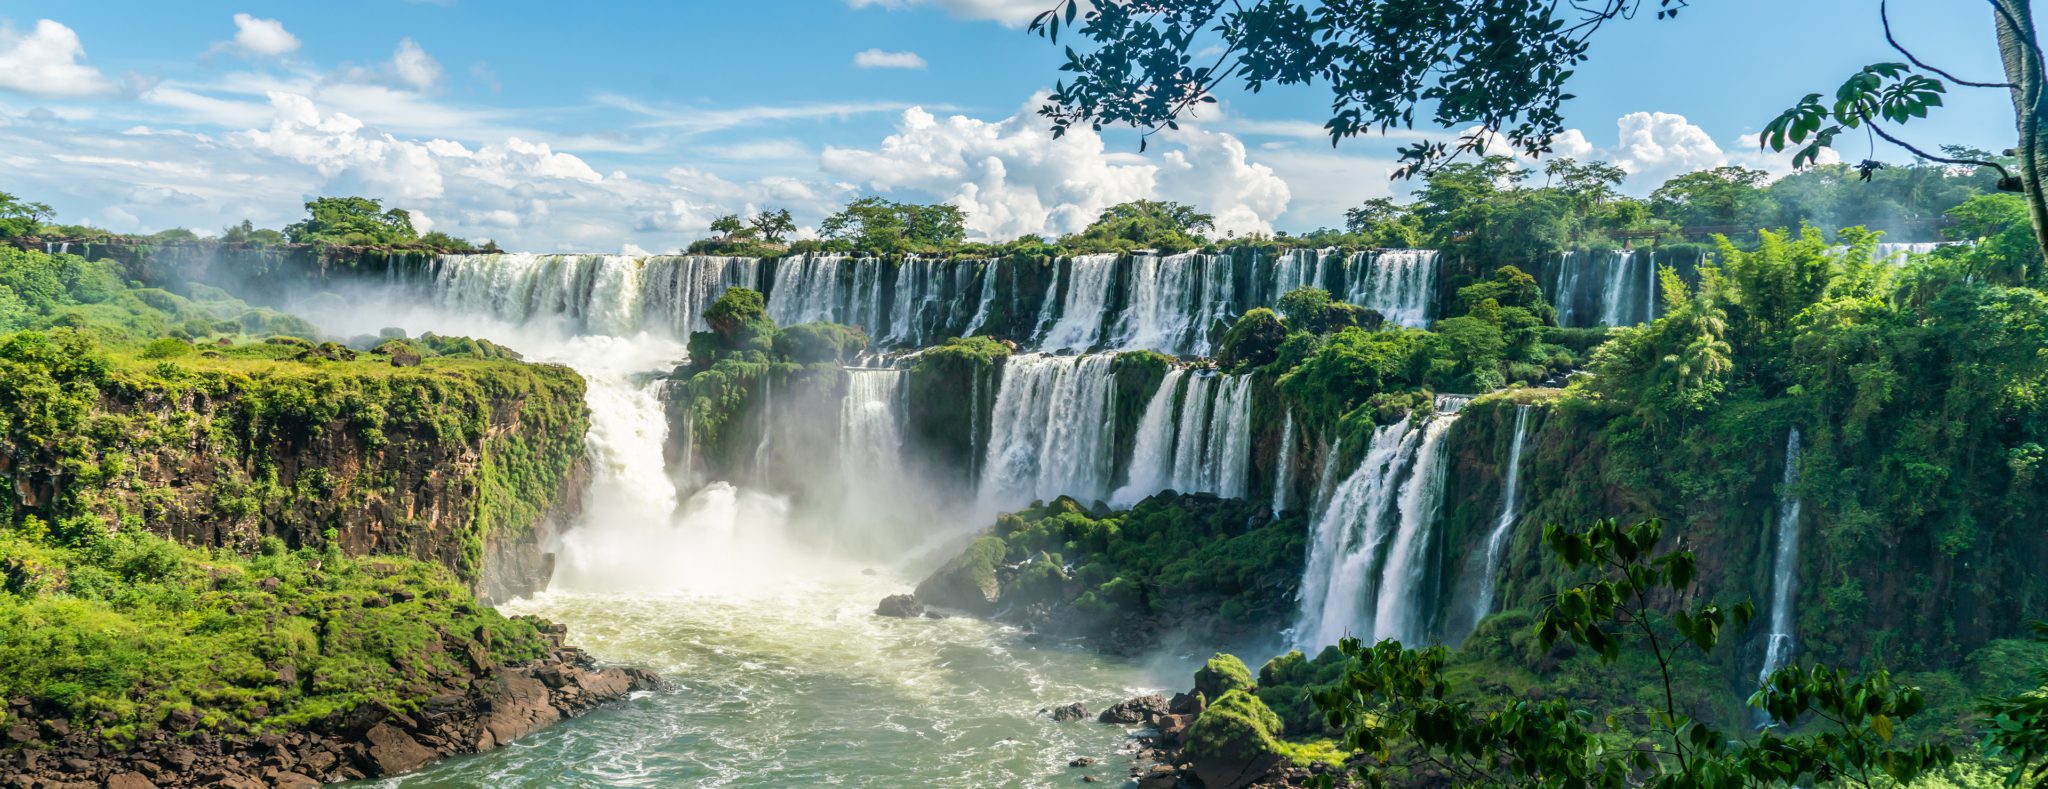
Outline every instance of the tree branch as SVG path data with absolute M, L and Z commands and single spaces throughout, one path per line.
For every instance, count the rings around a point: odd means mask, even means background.
M 2004 166 L 1994 161 L 1953 158 L 1928 153 L 1905 141 L 1887 132 L 1876 123 L 1866 117 L 1864 121 L 1868 129 L 1877 136 L 1923 159 L 1948 164 L 1966 166 L 1989 167 L 1997 170 L 2003 178 L 2010 178 L 2011 174 Z
M 1888 0 L 1880 0 L 1880 14 L 1886 39 L 1891 46 L 1903 55 L 1914 65 L 1924 70 L 1943 77 L 1956 84 L 1970 87 L 2011 89 L 2015 87 L 2012 83 L 2006 82 L 1993 83 L 1964 80 L 1936 67 L 1929 65 L 1902 46 L 1894 36 L 1888 17 Z

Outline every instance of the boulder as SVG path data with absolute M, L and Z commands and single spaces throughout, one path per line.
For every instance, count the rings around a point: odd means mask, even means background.
M 142 774 L 135 772 L 126 772 L 111 776 L 104 782 L 105 789 L 157 789 L 157 785 Z
M 1095 764 L 1095 760 L 1091 757 L 1081 756 L 1083 757 L 1077 757 L 1069 762 L 1069 767 L 1076 768 L 1083 768 L 1091 766 Z
M 898 594 L 885 597 L 879 604 L 875 612 L 878 616 L 907 619 L 916 618 L 926 615 L 925 605 L 914 595 L 908 594 Z
M 1055 708 L 1050 711 L 1050 717 L 1056 722 L 1065 723 L 1083 720 L 1089 715 L 1086 709 L 1081 703 L 1077 702 Z
M 1098 722 L 1126 725 L 1135 725 L 1151 723 L 1157 717 L 1167 715 L 1171 712 L 1167 698 L 1159 694 L 1150 694 L 1125 701 L 1105 709 L 1097 718 Z
M 998 575 L 1008 548 L 1000 538 L 984 536 L 977 539 L 960 555 L 951 560 L 918 585 L 915 596 L 925 604 L 958 609 L 980 616 L 993 615 L 1003 595 Z
M 1283 727 L 1279 717 L 1248 691 L 1240 689 L 1226 692 L 1187 728 L 1185 755 L 1191 760 L 1195 774 L 1208 789 L 1237 789 L 1251 785 L 1288 760 L 1286 745 L 1278 739 Z
M 406 773 L 418 768 L 436 757 L 435 752 L 419 744 L 411 735 L 389 723 L 380 723 L 370 728 L 364 735 L 365 743 L 363 752 L 378 774 L 388 776 Z
M 483 741 L 476 747 L 479 751 L 510 742 L 559 721 L 562 717 L 551 703 L 549 688 L 525 669 L 499 671 L 487 697 L 488 712 L 483 725 Z
M 1217 653 L 1194 675 L 1196 691 L 1207 699 L 1219 699 L 1230 691 L 1242 689 L 1248 692 L 1256 686 L 1251 670 L 1238 658 L 1224 653 Z

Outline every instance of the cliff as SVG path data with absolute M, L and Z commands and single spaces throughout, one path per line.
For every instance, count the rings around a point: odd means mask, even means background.
M 274 535 L 290 547 L 336 545 L 350 555 L 400 555 L 443 564 L 486 597 L 502 598 L 541 588 L 549 568 L 538 548 L 578 510 L 585 479 L 583 382 L 569 369 L 501 360 L 428 358 L 418 367 L 395 367 L 388 358 L 284 342 L 224 346 L 172 359 L 147 359 L 131 349 L 103 350 L 81 335 L 18 334 L 6 347 L 15 377 L 3 387 L 21 396 L 50 391 L 56 402 L 17 401 L 25 416 L 43 416 L 47 422 L 14 421 L 10 451 L 0 461 L 13 495 L 0 500 L 0 509 L 60 525 L 94 517 L 111 528 L 143 528 L 189 543 L 252 552 L 262 537 Z

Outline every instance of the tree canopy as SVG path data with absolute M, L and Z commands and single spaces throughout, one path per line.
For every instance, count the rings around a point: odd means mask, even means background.
M 1363 133 L 1413 127 L 1419 109 L 1437 126 L 1490 128 L 1515 149 L 1532 156 L 1550 152 L 1552 138 L 1563 131 L 1562 104 L 1571 98 L 1565 87 L 1586 55 L 1590 38 L 1608 24 L 1654 6 L 1657 18 L 1675 17 L 1688 0 L 1606 0 L 1565 4 L 1536 0 L 1473 0 L 1329 2 L 1270 0 L 1247 5 L 1206 0 L 1161 0 L 1143 3 L 1093 3 L 1064 0 L 1034 21 L 1030 29 L 1057 43 L 1063 26 L 1084 42 L 1083 50 L 1068 46 L 1061 79 L 1040 112 L 1051 121 L 1056 135 L 1078 126 L 1133 125 L 1153 132 L 1174 127 L 1186 111 L 1215 101 L 1213 90 L 1232 81 L 1255 93 L 1271 86 L 1326 84 L 1332 108 L 1325 126 L 1333 142 Z M 1461 152 L 1484 152 L 1487 137 L 1470 135 L 1453 144 L 1427 140 L 1401 147 L 1402 174 L 1424 173 Z
M 309 217 L 284 228 L 284 235 L 291 243 L 372 246 L 403 245 L 420 239 L 409 212 L 400 208 L 384 209 L 380 200 L 360 197 L 321 197 L 304 203 Z

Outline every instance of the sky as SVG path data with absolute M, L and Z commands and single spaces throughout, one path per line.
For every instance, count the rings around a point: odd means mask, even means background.
M 751 3 L 368 0 L 340 3 L 42 1 L 0 4 L 0 190 L 54 206 L 62 220 L 136 233 L 183 226 L 208 234 L 244 219 L 275 228 L 302 217 L 304 200 L 323 195 L 365 195 L 414 212 L 417 225 L 524 251 L 666 252 L 706 235 L 715 216 L 786 206 L 807 232 L 838 206 L 860 195 L 961 205 L 974 239 L 1072 232 L 1114 203 L 1141 198 L 1187 201 L 1217 215 L 1219 231 L 1237 234 L 1341 226 L 1345 209 L 1372 197 L 1406 197 L 1416 184 L 1389 181 L 1397 145 L 1461 131 L 1425 128 L 1331 144 L 1322 131 L 1329 95 L 1322 86 L 1223 90 L 1216 105 L 1141 151 L 1130 130 L 1083 131 L 1055 141 L 1035 109 L 1059 73 L 1060 51 L 1022 27 L 1052 0 L 758 0 Z M 1676 173 L 1724 164 L 1788 172 L 1790 155 L 1759 151 L 1754 134 L 1806 92 L 1828 92 L 1865 63 L 1899 59 L 1884 43 L 1875 0 L 1694 0 L 1675 21 L 1644 14 L 1601 31 L 1573 82 L 1556 154 L 1616 162 L 1631 173 L 1623 190 L 1642 196 Z M 1988 4 L 1947 0 L 1894 0 L 1890 13 L 1903 43 L 1924 59 L 1969 80 L 2001 79 Z M 2005 149 L 2015 140 L 2010 102 L 2000 91 L 1954 88 L 1944 109 L 1908 128 L 1913 141 Z M 1844 139 L 1843 158 L 1908 161 L 1899 149 Z

